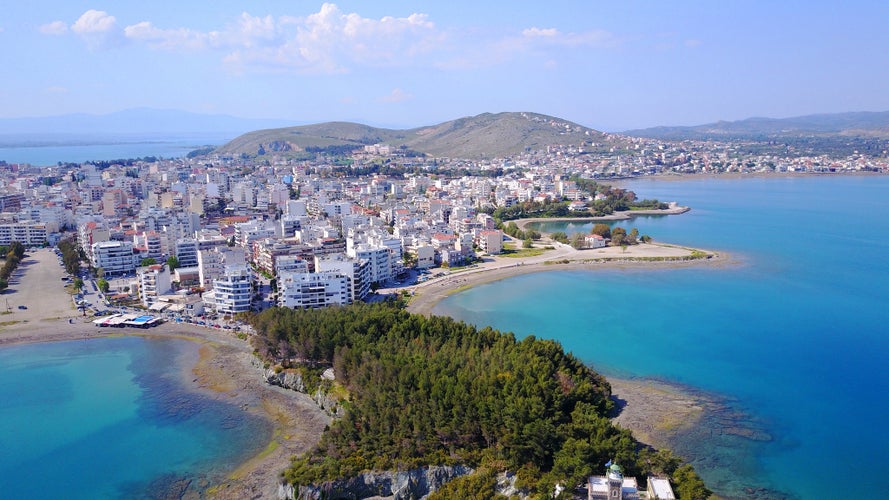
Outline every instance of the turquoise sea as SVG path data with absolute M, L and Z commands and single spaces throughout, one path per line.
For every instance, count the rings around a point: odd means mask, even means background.
M 180 371 L 196 360 L 198 345 L 184 340 L 125 337 L 3 347 L 0 353 L 0 498 L 178 498 L 186 484 L 191 492 L 207 489 L 265 446 L 272 433 L 268 423 L 237 408 L 208 398 L 182 386 Z
M 700 426 L 676 438 L 673 449 L 693 462 L 712 490 L 735 498 L 876 498 L 885 495 L 883 481 L 889 462 L 889 315 L 889 175 L 671 180 L 641 179 L 624 183 L 640 196 L 692 206 L 691 212 L 677 216 L 643 217 L 616 225 L 635 228 L 659 241 L 729 252 L 731 263 L 677 268 L 655 267 L 627 270 L 551 271 L 519 276 L 473 288 L 443 300 L 433 312 L 516 333 L 554 339 L 606 375 L 662 379 L 715 399 L 723 408 L 708 412 Z M 589 231 L 591 224 L 546 223 L 544 231 Z

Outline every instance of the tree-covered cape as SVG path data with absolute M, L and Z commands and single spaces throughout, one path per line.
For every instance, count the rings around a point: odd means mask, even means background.
M 577 484 L 609 460 L 618 460 L 630 474 L 646 472 L 630 432 L 613 427 L 605 416 L 611 405 L 609 383 L 554 341 L 528 337 L 518 342 L 514 336 L 441 317 L 414 315 L 392 305 L 357 305 L 316 310 L 270 309 L 254 318 L 256 351 L 271 362 L 301 367 L 307 380 L 326 383 L 310 372 L 333 366 L 339 387 L 328 382 L 327 391 L 346 390 L 345 413 L 331 424 L 312 453 L 296 458 L 284 477 L 292 483 L 306 485 L 352 476 L 367 470 L 405 469 L 422 465 L 462 464 L 518 471 L 525 487 L 545 487 L 560 481 Z

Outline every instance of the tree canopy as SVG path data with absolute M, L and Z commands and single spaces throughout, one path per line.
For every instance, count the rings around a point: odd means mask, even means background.
M 438 465 L 461 464 L 522 471 L 531 490 L 547 492 L 556 481 L 577 484 L 608 460 L 617 459 L 629 473 L 641 474 L 650 469 L 647 461 L 638 460 L 638 444 L 628 431 L 612 426 L 606 414 L 612 407 L 608 382 L 562 348 L 558 342 L 528 337 L 522 340 L 489 328 L 478 328 L 449 318 L 414 315 L 390 304 L 356 305 L 315 310 L 270 309 L 253 318 L 255 351 L 269 362 L 301 370 L 310 393 L 320 389 L 332 393 L 345 393 L 344 412 L 324 433 L 317 448 L 295 460 L 284 476 L 293 484 L 314 484 L 355 475 L 363 471 Z M 321 379 L 320 373 L 325 367 L 334 367 L 336 384 Z

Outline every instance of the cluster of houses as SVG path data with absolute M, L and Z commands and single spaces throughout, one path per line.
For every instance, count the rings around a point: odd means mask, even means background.
M 111 284 L 106 295 L 115 300 L 138 302 L 146 308 L 196 316 L 208 313 L 233 315 L 263 306 L 312 307 L 346 304 L 366 298 L 376 286 L 397 279 L 407 267 L 421 269 L 439 266 L 461 266 L 474 260 L 480 254 L 499 254 L 503 248 L 503 233 L 495 227 L 494 218 L 479 209 L 495 206 L 495 192 L 504 203 L 514 203 L 520 195 L 492 179 L 477 177 L 443 180 L 427 174 L 395 179 L 382 177 L 343 179 L 324 174 L 326 168 L 284 161 L 276 165 L 252 165 L 248 172 L 242 160 L 218 160 L 218 164 L 180 159 L 97 168 L 90 164 L 39 168 L 1 165 L 23 190 L 21 195 L 5 198 L 9 226 L 0 225 L 0 245 L 7 231 L 11 240 L 33 245 L 55 244 L 60 238 L 74 236 L 89 265 Z
M 370 145 L 353 153 L 354 166 L 391 165 L 402 167 L 406 174 L 347 177 L 324 154 L 307 161 L 273 153 L 253 158 L 215 155 L 163 160 L 29 166 L 0 162 L 0 246 L 17 240 L 28 246 L 53 245 L 74 233 L 89 264 L 113 283 L 110 294 L 137 300 L 147 308 L 160 301 L 189 315 L 206 310 L 229 315 L 273 304 L 289 307 L 320 307 L 363 300 L 375 287 L 399 276 L 406 267 L 462 266 L 482 254 L 499 254 L 505 240 L 489 211 L 527 201 L 569 201 L 568 211 L 585 210 L 589 203 L 604 195 L 581 190 L 572 177 L 593 178 L 664 171 L 688 165 L 706 172 L 717 153 L 686 144 L 673 144 L 625 137 L 620 151 L 602 152 L 602 144 L 552 146 L 508 158 L 474 161 L 458 159 L 398 157 L 399 149 L 383 144 Z M 607 244 L 600 236 L 588 235 L 585 246 L 596 249 Z M 439 175 L 440 170 L 470 173 L 459 177 Z

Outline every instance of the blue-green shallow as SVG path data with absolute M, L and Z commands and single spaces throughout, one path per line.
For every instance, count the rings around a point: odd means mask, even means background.
M 848 176 L 840 177 L 709 179 L 674 181 L 638 180 L 625 184 L 642 196 L 692 206 L 692 212 L 676 216 L 638 218 L 618 225 L 638 228 L 656 240 L 729 252 L 737 264 L 670 269 L 661 267 L 627 270 L 555 271 L 519 276 L 474 288 L 443 300 L 433 312 L 525 335 L 553 338 L 607 375 L 657 377 L 718 395 L 729 407 L 708 417 L 701 430 L 678 438 L 674 448 L 692 459 L 709 485 L 720 493 L 742 498 L 752 494 L 748 488 L 766 488 L 764 496 L 802 498 L 872 498 L 882 488 L 881 480 L 889 463 L 889 396 L 889 370 L 889 258 L 889 176 Z M 548 223 L 543 230 L 589 231 L 591 224 Z
M 264 447 L 272 433 L 268 423 L 240 409 L 212 399 L 182 385 L 182 369 L 195 360 L 198 345 L 184 340 L 127 337 L 3 347 L 0 353 L 0 498 L 128 498 L 161 497 L 187 486 L 192 491 L 199 491 L 213 484 Z

